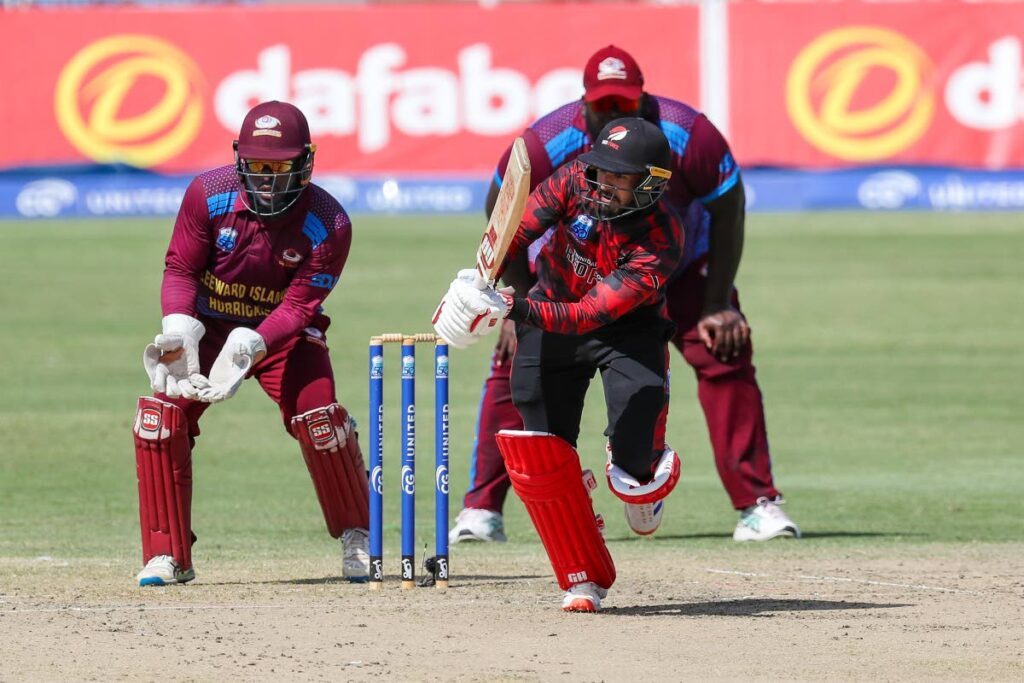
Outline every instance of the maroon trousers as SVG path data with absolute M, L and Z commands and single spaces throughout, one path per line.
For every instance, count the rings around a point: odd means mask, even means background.
M 694 264 L 667 286 L 666 295 L 669 315 L 678 329 L 672 341 L 695 372 L 698 385 L 698 397 L 704 412 L 719 476 L 734 508 L 741 509 L 755 504 L 759 497 L 775 498 L 778 494 L 773 482 L 762 398 L 752 361 L 752 346 L 748 344 L 739 358 L 727 363 L 718 360 L 706 349 L 697 332 L 705 291 L 705 279 L 699 264 Z M 511 483 L 493 435 L 500 429 L 523 429 L 523 422 L 512 403 L 509 377 L 512 363 L 497 365 L 492 359 L 491 372 L 484 385 L 470 466 L 470 486 L 464 498 L 464 507 L 501 512 Z M 739 308 L 738 296 L 733 292 L 733 305 Z

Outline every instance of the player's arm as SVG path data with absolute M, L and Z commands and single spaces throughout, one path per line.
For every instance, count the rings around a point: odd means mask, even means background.
M 745 223 L 745 195 L 740 171 L 723 136 L 705 117 L 701 116 L 695 122 L 685 156 L 683 177 L 710 214 L 709 245 L 705 296 L 698 330 L 704 343 L 719 358 L 727 360 L 737 356 L 749 340 L 749 327 L 742 315 L 732 304 L 734 283 L 742 255 Z
M 176 218 L 169 246 L 165 258 L 165 267 L 161 291 L 161 303 L 163 315 L 182 314 L 194 317 L 196 313 L 196 300 L 201 276 L 207 266 L 210 254 L 210 240 L 209 215 L 204 188 L 200 179 L 196 178 L 190 184 L 185 193 Z
M 307 259 L 301 264 L 286 291 L 283 300 L 255 330 L 263 337 L 269 352 L 309 325 L 336 284 L 347 260 L 351 244 L 351 225 L 345 212 L 340 212 L 336 218 L 335 228 L 324 242 L 314 248 Z

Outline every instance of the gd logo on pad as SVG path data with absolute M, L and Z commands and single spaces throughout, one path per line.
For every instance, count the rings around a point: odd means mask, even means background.
M 58 77 L 55 94 L 55 113 L 59 127 L 75 148 L 96 162 L 122 162 L 141 167 L 157 165 L 179 154 L 192 142 L 199 130 L 203 115 L 203 104 L 200 94 L 202 78 L 196 64 L 186 54 L 170 43 L 150 36 L 121 34 L 105 37 L 86 46 L 71 58 Z
M 867 26 L 849 26 L 824 33 L 807 45 L 794 59 L 787 78 L 786 89 L 787 110 L 797 130 L 816 148 L 839 159 L 857 162 L 875 161 L 891 157 L 908 148 L 927 131 L 934 114 L 933 67 L 927 55 L 915 44 L 896 32 L 883 28 Z

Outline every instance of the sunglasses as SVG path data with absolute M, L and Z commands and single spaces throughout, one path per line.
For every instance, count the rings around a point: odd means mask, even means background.
M 290 172 L 292 170 L 294 161 L 290 160 L 279 161 L 263 160 L 247 160 L 245 163 L 249 171 L 253 173 L 264 173 L 268 171 L 275 174 Z
M 640 99 L 631 99 L 618 96 L 608 96 L 589 103 L 589 106 L 593 112 L 600 114 L 607 113 L 614 111 L 625 114 L 631 114 L 639 111 L 641 103 Z

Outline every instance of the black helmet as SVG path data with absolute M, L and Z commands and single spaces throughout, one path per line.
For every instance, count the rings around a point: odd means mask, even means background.
M 670 178 L 671 152 L 667 138 L 657 126 L 641 118 L 621 118 L 608 123 L 601 132 L 591 151 L 581 155 L 578 160 L 586 166 L 584 191 L 579 195 L 581 201 L 597 219 L 610 220 L 650 208 L 658 201 Z M 642 178 L 633 189 L 634 206 L 612 211 L 608 191 L 615 189 L 597 182 L 596 174 L 597 169 L 619 174 L 637 174 Z

